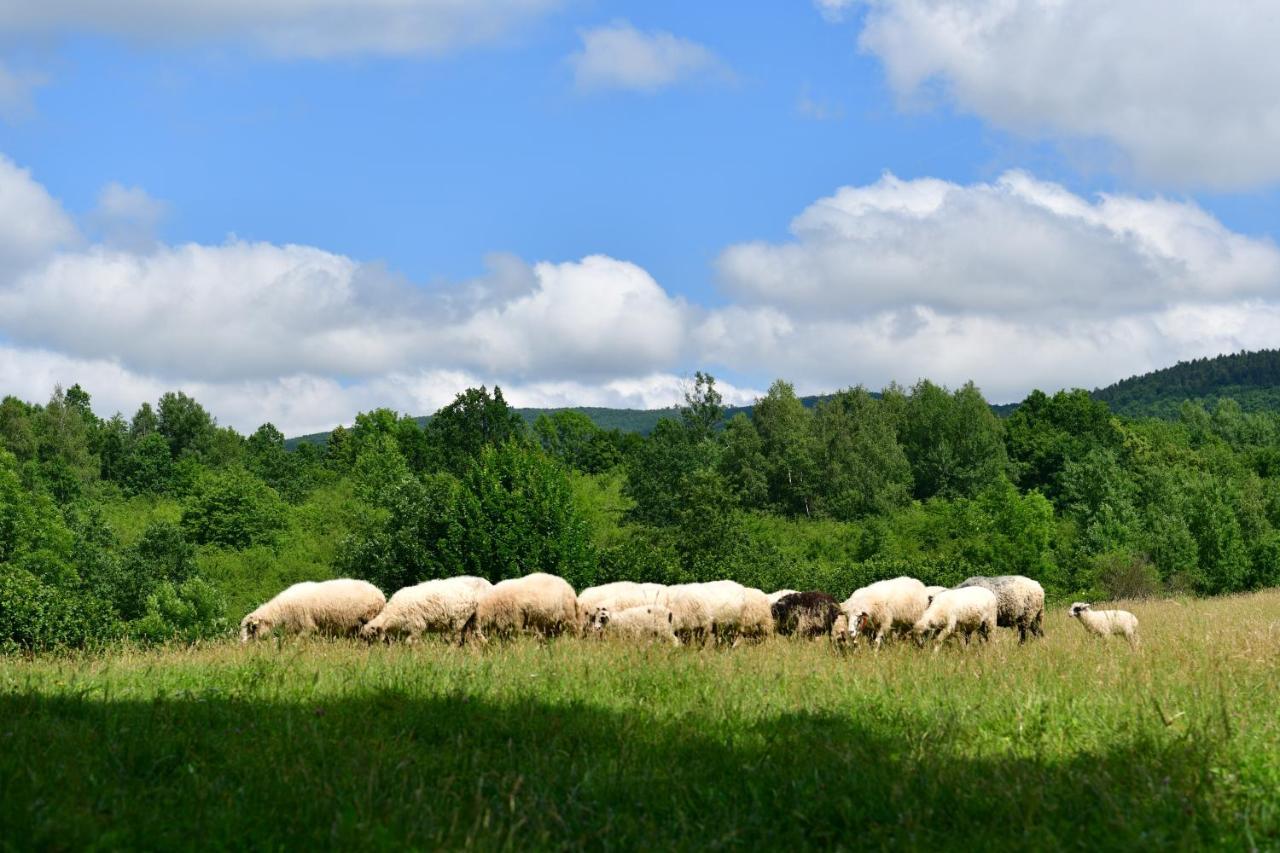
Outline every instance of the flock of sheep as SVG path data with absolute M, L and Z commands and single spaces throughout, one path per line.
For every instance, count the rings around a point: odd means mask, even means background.
M 911 577 L 898 577 L 859 588 L 842 604 L 823 592 L 782 590 L 769 594 L 728 580 L 678 585 L 620 582 L 589 588 L 578 595 L 567 581 L 553 575 L 538 573 L 494 583 L 472 576 L 433 580 L 399 590 L 388 600 L 372 583 L 351 579 L 297 583 L 245 616 L 241 624 L 241 642 L 263 638 L 273 633 L 357 635 L 369 641 L 414 640 L 426 634 L 443 635 L 459 643 L 524 634 L 552 637 L 567 633 L 691 645 L 759 641 L 772 634 L 810 638 L 830 637 L 833 642 L 855 644 L 863 637 L 877 647 L 889 636 L 912 637 L 921 647 L 932 638 L 937 649 L 950 638 L 987 641 L 997 626 L 1018 629 L 1020 641 L 1043 635 L 1044 591 L 1038 582 L 1022 576 L 974 577 L 953 588 L 926 585 Z M 1122 610 L 1094 611 L 1089 604 L 1077 602 L 1069 610 L 1087 631 L 1101 636 L 1120 635 L 1137 646 L 1137 618 Z

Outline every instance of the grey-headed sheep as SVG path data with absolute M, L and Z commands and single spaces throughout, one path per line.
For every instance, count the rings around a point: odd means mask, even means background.
M 276 630 L 288 633 L 302 634 L 352 635 L 377 616 L 386 604 L 385 596 L 377 587 L 365 581 L 352 579 L 336 579 L 319 582 L 302 582 L 291 586 L 244 617 L 241 623 L 241 642 L 264 638 Z

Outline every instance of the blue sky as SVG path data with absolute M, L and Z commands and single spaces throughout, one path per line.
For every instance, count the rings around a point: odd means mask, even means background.
M 1280 113 L 1270 48 L 1280 23 L 1258 3 L 1137 0 L 1119 12 L 1098 0 L 896 0 L 763 3 L 493 1 L 458 10 L 447 0 L 267 0 L 254 4 L 122 0 L 109 16 L 87 0 L 54 0 L 35 10 L 0 0 L 0 213 L 29 224 L 0 235 L 0 379 L 4 392 L 39 400 L 57 383 L 83 382 L 106 414 L 178 386 L 199 394 L 224 421 L 245 429 L 270 419 L 289 431 L 325 428 L 373 405 L 430 412 L 470 382 L 500 382 L 522 404 L 658 405 L 673 401 L 693 369 L 713 369 L 734 399 L 748 400 L 781 375 L 808 392 L 929 377 L 954 385 L 972 378 L 995 400 L 1018 399 L 1033 387 L 1094 386 L 1183 358 L 1272 344 L 1279 329 Z

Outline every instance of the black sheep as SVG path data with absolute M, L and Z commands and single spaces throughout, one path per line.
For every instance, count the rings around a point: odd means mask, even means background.
M 785 595 L 773 604 L 771 610 L 776 632 L 783 636 L 797 635 L 802 637 L 811 638 L 830 634 L 833 624 L 841 612 L 838 602 L 831 596 L 818 590 Z

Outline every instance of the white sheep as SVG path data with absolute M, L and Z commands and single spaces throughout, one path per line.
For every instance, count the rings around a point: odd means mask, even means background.
M 642 605 L 658 603 L 665 587 L 661 584 L 621 581 L 585 589 L 577 597 L 578 626 L 581 632 L 592 624 L 596 612 L 602 608 L 618 611 Z
M 1076 602 L 1070 608 L 1069 615 L 1077 619 L 1087 631 L 1098 636 L 1123 635 L 1132 647 L 1136 648 L 1139 644 L 1138 631 L 1138 619 L 1133 613 L 1123 610 L 1092 610 L 1090 603 Z
M 797 594 L 797 590 L 783 589 L 768 594 L 768 598 L 770 605 L 775 603 L 782 598 L 788 595 Z
M 534 573 L 523 577 L 501 581 L 482 594 L 478 600 L 475 613 L 463 629 L 463 639 L 473 634 L 481 643 L 486 642 L 488 636 L 508 637 L 517 633 L 532 633 L 545 637 L 553 637 L 573 628 L 577 625 L 577 597 L 572 587 L 562 578 L 544 573 Z
M 1019 631 L 1021 643 L 1025 643 L 1028 636 L 1043 636 L 1044 589 L 1039 583 L 1025 576 L 970 577 L 956 587 L 957 589 L 978 586 L 986 588 L 996 594 L 998 602 L 998 617 L 997 624 L 1001 627 L 1016 627 Z
M 932 599 L 923 615 L 913 626 L 912 633 L 918 645 L 922 646 L 930 636 L 937 636 L 935 651 L 950 637 L 957 634 L 962 635 L 967 646 L 972 634 L 976 632 L 981 641 L 989 641 L 990 635 L 996 628 L 998 605 L 997 596 L 990 590 L 980 587 L 939 591 Z
M 839 629 L 856 639 L 859 635 L 871 636 L 876 647 L 880 646 L 885 636 L 892 631 L 903 633 L 909 632 L 927 609 L 929 603 L 924 584 L 916 579 L 904 576 L 871 584 L 855 591 L 841 606 L 846 618 Z
M 313 633 L 336 635 L 352 635 L 377 616 L 386 604 L 385 596 L 377 587 L 365 581 L 352 579 L 337 579 L 319 582 L 302 582 L 291 586 L 244 617 L 241 623 L 241 642 L 264 638 L 276 630 L 303 635 Z
M 618 611 L 612 611 L 607 607 L 600 607 L 595 612 L 592 625 L 595 631 L 602 636 L 619 638 L 635 641 L 657 641 L 679 646 L 679 641 L 673 629 L 674 613 L 663 605 L 651 604 L 628 608 Z
M 668 586 L 662 593 L 659 602 L 673 613 L 672 629 L 680 639 L 688 644 L 702 644 L 712 633 L 712 614 L 710 605 L 700 585 L 695 583 Z
M 378 615 L 361 629 L 360 635 L 367 640 L 373 641 L 402 636 L 413 639 L 425 633 L 438 633 L 447 635 L 455 641 L 460 640 L 463 628 L 475 612 L 479 597 L 493 586 L 488 581 L 480 577 L 460 576 L 451 578 L 431 580 L 396 591 Z

